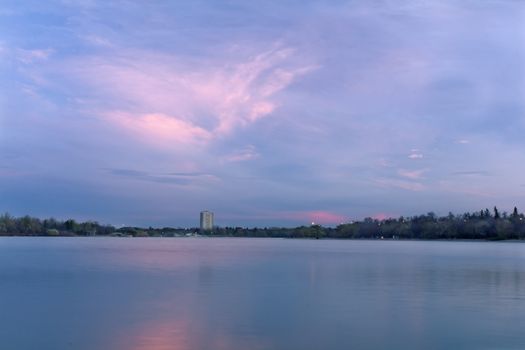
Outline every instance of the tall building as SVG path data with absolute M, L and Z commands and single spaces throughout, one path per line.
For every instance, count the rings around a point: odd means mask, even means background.
M 208 231 L 213 229 L 214 221 L 214 216 L 213 212 L 206 211 L 202 211 L 200 214 L 200 229 L 202 230 L 206 230 Z

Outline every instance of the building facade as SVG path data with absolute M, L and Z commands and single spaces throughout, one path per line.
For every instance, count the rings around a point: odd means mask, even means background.
M 213 229 L 214 223 L 214 215 L 212 212 L 206 211 L 202 211 L 200 214 L 200 229 L 204 231 L 209 231 Z

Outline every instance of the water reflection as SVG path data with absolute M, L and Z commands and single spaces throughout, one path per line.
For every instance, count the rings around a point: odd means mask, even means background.
M 71 349 L 80 350 L 103 349 L 125 350 L 246 349 L 456 349 L 522 348 L 525 338 L 522 330 L 525 320 L 525 244 L 417 242 L 380 242 L 226 239 L 14 239 L 0 240 L 0 339 L 11 349 Z M 25 329 L 32 329 L 31 338 L 25 335 Z
M 239 337 L 233 338 L 232 334 L 228 334 L 217 330 L 209 329 L 204 334 L 203 329 L 196 328 L 197 324 L 190 325 L 193 323 L 187 319 L 175 320 L 171 319 L 167 319 L 162 321 L 158 320 L 154 322 L 147 322 L 119 335 L 113 344 L 111 349 L 142 350 L 177 350 L 200 349 L 215 349 L 219 350 L 236 349 L 266 349 L 270 348 L 268 343 L 251 337 Z
M 193 349 L 190 342 L 189 335 L 189 330 L 186 324 L 182 323 L 176 323 L 158 322 L 160 323 L 144 324 L 141 328 L 130 330 L 118 336 L 116 341 L 112 348 L 117 349 L 140 350 L 188 350 Z

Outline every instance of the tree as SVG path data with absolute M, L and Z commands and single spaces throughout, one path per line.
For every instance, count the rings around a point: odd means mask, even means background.
M 73 232 L 77 231 L 78 227 L 78 225 L 75 220 L 71 219 L 70 219 L 66 221 L 65 222 L 64 224 L 67 231 Z
M 495 219 L 499 219 L 500 217 L 499 211 L 498 210 L 496 206 L 494 208 L 494 217 Z
M 10 214 L 6 213 L 0 216 L 0 233 L 13 233 L 15 226 L 14 218 L 9 215 Z

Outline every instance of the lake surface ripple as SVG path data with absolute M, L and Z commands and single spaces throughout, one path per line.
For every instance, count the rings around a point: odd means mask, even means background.
M 11 350 L 63 350 L 118 350 L 281 349 L 285 350 L 334 349 L 525 349 L 525 243 L 362 241 L 210 238 L 46 238 L 0 237 L 0 348 Z

